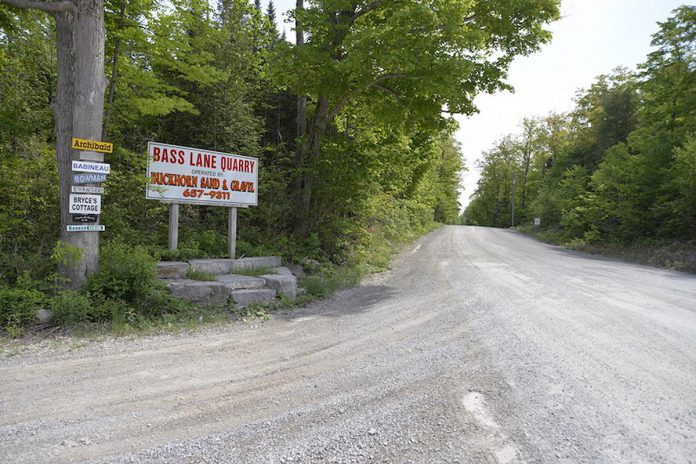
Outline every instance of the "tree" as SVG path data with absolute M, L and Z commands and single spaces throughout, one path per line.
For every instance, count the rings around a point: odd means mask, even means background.
M 9 5 L 24 9 L 35 9 L 51 14 L 56 23 L 57 67 L 58 67 L 56 96 L 52 104 L 54 113 L 56 137 L 56 153 L 58 161 L 58 176 L 61 211 L 61 240 L 80 249 L 82 253 L 79 260 L 65 264 L 60 271 L 66 278 L 70 287 L 78 288 L 83 285 L 88 275 L 96 272 L 98 265 L 99 233 L 95 232 L 67 232 L 70 216 L 68 207 L 71 181 L 71 163 L 72 157 L 71 138 L 76 137 L 95 140 L 101 140 L 104 105 L 104 94 L 106 83 L 104 73 L 104 11 L 103 0 L 83 0 L 50 2 L 41 0 L 1 0 Z
M 338 116 L 354 101 L 359 100 L 388 108 L 390 113 L 419 119 L 428 125 L 440 124 L 441 111 L 469 114 L 474 111 L 473 98 L 479 92 L 491 92 L 508 87 L 504 81 L 509 64 L 515 56 L 528 54 L 550 38 L 550 34 L 543 29 L 544 25 L 558 17 L 558 2 L 554 0 L 502 0 L 474 3 L 462 0 L 416 2 L 412 0 L 356 0 L 345 2 L 326 0 L 313 1 L 308 7 L 301 8 L 297 7 L 294 14 L 309 37 L 307 43 L 297 45 L 291 63 L 286 64 L 288 86 L 299 95 L 310 95 L 314 103 L 306 139 L 297 160 L 303 163 L 302 193 L 299 203 L 301 229 L 307 225 L 316 174 L 312 168 L 319 156 L 323 139 Z

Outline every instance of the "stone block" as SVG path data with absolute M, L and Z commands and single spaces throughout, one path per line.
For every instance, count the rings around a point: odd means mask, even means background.
M 173 280 L 167 284 L 173 296 L 192 303 L 201 305 L 222 304 L 228 300 L 230 293 L 229 289 L 222 282 L 210 281 L 199 281 L 186 279 L 180 280 Z
M 231 291 L 231 297 L 236 305 L 242 307 L 252 303 L 266 302 L 274 300 L 276 296 L 276 290 L 265 288 L 260 289 L 246 289 Z
M 270 270 L 272 274 L 287 275 L 293 275 L 293 273 L 288 267 L 282 266 L 278 266 L 280 267 L 274 267 L 270 269 Z
M 188 263 L 184 262 L 168 261 L 161 261 L 157 263 L 157 274 L 160 279 L 184 279 L 190 267 Z
M 260 276 L 261 278 L 265 280 L 267 286 L 274 290 L 279 294 L 284 295 L 292 300 L 295 300 L 297 296 L 297 280 L 292 273 L 287 274 L 268 274 Z
M 229 259 L 198 259 L 189 261 L 192 270 L 202 272 L 213 274 L 228 274 L 230 271 L 235 260 Z
M 306 275 L 302 265 L 296 264 L 288 264 L 287 267 L 295 277 L 299 280 L 305 279 Z
M 217 281 L 225 285 L 228 290 L 233 291 L 233 290 L 248 289 L 262 288 L 266 285 L 266 281 L 264 279 L 256 277 L 232 274 L 226 274 L 217 276 Z
M 281 258 L 276 256 L 271 256 L 267 257 L 249 257 L 233 260 L 229 272 L 260 269 L 265 268 L 272 268 L 281 266 Z

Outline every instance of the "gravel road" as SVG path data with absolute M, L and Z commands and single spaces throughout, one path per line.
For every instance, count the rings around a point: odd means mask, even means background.
M 0 462 L 7 463 L 490 463 L 696 463 L 696 276 L 638 266 L 574 253 L 537 242 L 512 231 L 455 226 L 442 228 L 420 240 L 396 260 L 392 270 L 321 302 L 263 322 L 237 323 L 183 334 L 80 342 L 68 340 L 38 344 L 12 356 L 6 352 L 0 357 Z

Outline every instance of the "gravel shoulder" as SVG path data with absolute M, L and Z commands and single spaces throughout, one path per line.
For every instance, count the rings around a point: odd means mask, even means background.
M 696 457 L 696 276 L 647 268 L 578 254 L 540 243 L 510 231 L 467 227 L 444 227 L 424 237 L 396 260 L 392 270 L 323 301 L 264 322 L 234 323 L 195 332 L 128 339 L 99 339 L 78 347 L 70 341 L 40 344 L 16 355 L 0 357 L 0 461 L 15 463 L 325 463 L 393 463 L 640 462 L 689 463 Z

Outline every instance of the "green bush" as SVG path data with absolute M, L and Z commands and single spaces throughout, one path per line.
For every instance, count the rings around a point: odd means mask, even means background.
M 94 304 L 87 294 L 69 290 L 58 293 L 51 301 L 51 306 L 54 316 L 54 320 L 57 324 L 64 325 L 73 325 L 82 322 L 104 320 L 104 315 L 101 311 L 101 306 Z
M 22 327 L 34 321 L 38 310 L 42 309 L 46 304 L 46 297 L 42 292 L 33 289 L 19 288 L 0 287 L 0 326 L 6 330 L 13 336 L 19 336 L 22 332 Z
M 166 299 L 164 287 L 157 276 L 155 259 L 141 246 L 132 247 L 122 243 L 110 243 L 103 247 L 100 256 L 100 266 L 99 271 L 88 279 L 86 290 L 95 298 L 104 300 L 111 299 L 118 300 L 131 304 L 136 308 L 147 312 L 151 310 L 156 311 L 162 308 L 153 308 L 147 307 L 153 303 L 160 304 Z
M 179 244 L 178 249 L 172 250 L 167 248 L 157 247 L 150 247 L 150 253 L 158 259 L 165 261 L 187 261 L 193 259 L 203 258 L 207 256 L 205 254 L 200 248 L 198 242 L 186 242 Z

